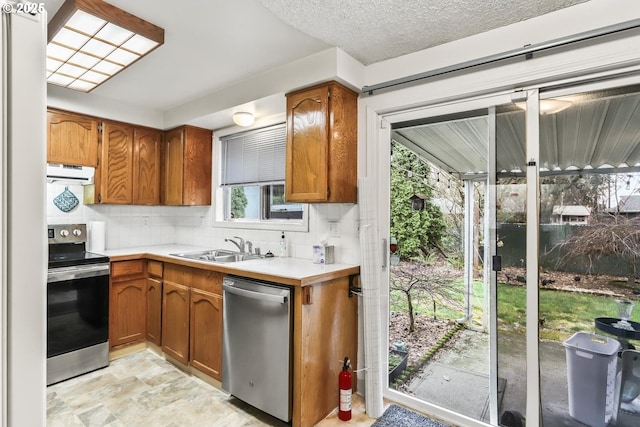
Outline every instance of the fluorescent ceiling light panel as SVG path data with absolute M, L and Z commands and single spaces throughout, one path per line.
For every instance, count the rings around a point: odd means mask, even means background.
M 90 37 L 83 34 L 66 28 L 62 28 L 52 41 L 60 45 L 65 46 L 72 49 L 77 49 L 81 48 L 85 44 L 86 44 Z
M 77 79 L 68 86 L 69 88 L 85 92 L 87 92 L 93 89 L 96 85 L 96 84 Z
M 88 92 L 164 43 L 164 30 L 101 0 L 66 0 L 49 24 L 47 55 L 47 82 L 77 90 Z
M 138 53 L 139 55 L 143 55 L 158 46 L 158 43 L 148 39 L 139 35 L 134 35 L 122 45 L 122 47 L 132 52 Z
M 141 57 L 136 54 L 127 51 L 123 49 L 116 49 L 109 55 L 105 59 L 111 62 L 125 66 L 129 65 Z
M 95 83 L 95 85 L 97 85 L 103 82 L 109 78 L 108 74 L 101 73 L 89 70 L 82 77 L 82 79 L 91 82 Z
M 133 32 L 124 29 L 114 24 L 108 23 L 95 35 L 95 38 L 100 39 L 112 44 L 118 45 L 122 45 L 126 41 L 131 38 L 134 34 Z
M 83 52 L 77 52 L 68 60 L 68 64 L 69 63 L 89 69 L 95 65 L 101 60 L 94 56 L 82 53 Z
M 57 45 L 53 43 L 49 43 L 47 47 L 47 58 L 51 58 L 59 60 L 64 62 L 70 58 L 74 54 L 74 50 L 70 49 Z

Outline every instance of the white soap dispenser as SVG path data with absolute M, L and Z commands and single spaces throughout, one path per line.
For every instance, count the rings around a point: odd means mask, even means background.
M 282 258 L 287 256 L 286 238 L 285 237 L 284 230 L 281 235 L 281 237 L 279 245 L 279 257 L 281 257 Z

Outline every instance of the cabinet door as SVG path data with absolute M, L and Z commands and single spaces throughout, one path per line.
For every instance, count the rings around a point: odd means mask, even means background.
M 189 287 L 165 280 L 163 288 L 162 329 L 162 350 L 170 356 L 184 364 L 188 364 L 189 338 L 189 318 L 190 302 L 189 297 L 190 291 Z
M 98 194 L 98 203 L 127 204 L 132 204 L 132 198 L 133 128 L 131 125 L 113 122 L 104 122 L 103 126 L 102 147 L 102 155 L 100 167 L 99 183 L 96 184 L 99 189 Z
M 111 284 L 110 307 L 110 319 L 109 334 L 110 348 L 120 345 L 144 340 L 146 333 L 146 320 L 145 316 L 146 306 L 146 279 L 130 280 Z
M 52 163 L 96 167 L 98 158 L 98 120 L 90 117 L 68 113 L 49 111 L 47 114 L 47 162 Z
M 162 132 L 155 129 L 136 127 L 134 131 L 133 160 L 133 204 L 148 205 L 158 205 L 160 202 L 160 147 L 162 136 Z
M 211 205 L 211 199 L 212 142 L 212 133 L 210 130 L 185 126 L 184 151 L 183 155 L 184 159 L 183 184 L 182 201 L 182 205 Z
M 290 94 L 287 98 L 287 135 L 286 158 L 286 202 L 327 201 L 328 175 L 328 108 L 329 90 L 327 86 L 321 86 L 306 91 Z
M 157 345 L 161 345 L 162 316 L 162 283 L 159 279 L 149 278 L 147 279 L 147 298 L 146 321 L 147 324 L 146 339 Z
M 165 155 L 163 200 L 163 204 L 168 205 L 182 205 L 183 175 L 184 132 L 182 128 L 179 128 L 169 131 L 165 135 Z
M 222 359 L 222 306 L 223 302 L 221 296 L 202 291 L 198 289 L 191 289 L 191 296 L 190 342 L 190 353 L 191 365 L 208 375 L 218 380 L 221 380 Z

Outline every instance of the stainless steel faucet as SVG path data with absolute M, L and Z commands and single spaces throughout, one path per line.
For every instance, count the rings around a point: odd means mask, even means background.
M 246 241 L 246 245 L 248 249 L 247 250 L 249 254 L 251 254 L 253 250 L 253 243 L 250 241 Z
M 231 238 L 225 238 L 225 242 L 230 242 L 234 244 L 239 250 L 240 252 L 244 253 L 245 251 L 245 241 L 243 238 L 236 236 L 234 236 L 235 239 L 239 239 L 239 243 L 234 240 Z

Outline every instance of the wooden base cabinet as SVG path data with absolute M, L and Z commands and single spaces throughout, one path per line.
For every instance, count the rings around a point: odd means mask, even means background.
M 354 370 L 358 368 L 357 354 L 358 340 L 357 296 L 349 297 L 349 277 L 343 277 L 314 285 L 295 288 L 293 337 L 293 427 L 312 426 L 318 423 L 337 407 L 339 401 L 338 376 L 341 370 L 343 357 L 349 357 Z M 353 391 L 356 392 L 357 376 L 353 373 Z
M 146 310 L 147 302 L 145 268 L 144 260 L 112 262 L 111 269 L 109 331 L 109 342 L 111 348 L 144 340 L 146 335 Z
M 190 298 L 190 288 L 186 286 L 165 279 L 163 286 L 162 329 L 162 350 L 171 357 L 184 364 L 187 365 L 189 361 L 189 342 Z
M 162 348 L 167 354 L 184 364 L 188 364 L 213 378 L 221 381 L 222 355 L 222 273 L 173 264 L 164 263 L 164 280 L 162 325 Z
M 191 293 L 190 345 L 190 359 L 191 366 L 220 381 L 222 380 L 221 374 L 222 364 L 222 311 L 223 301 L 222 296 L 192 288 Z
M 162 323 L 162 262 L 148 260 L 148 266 L 147 291 L 147 299 L 146 322 L 147 324 L 146 339 L 151 342 L 159 346 L 162 345 L 161 337 Z

